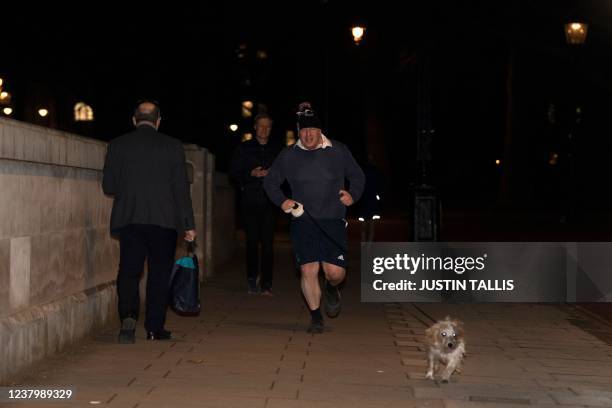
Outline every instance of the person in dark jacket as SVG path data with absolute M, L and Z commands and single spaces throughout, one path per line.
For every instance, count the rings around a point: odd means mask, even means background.
M 268 296 L 272 296 L 273 264 L 273 241 L 277 209 L 269 200 L 263 189 L 263 179 L 267 176 L 269 168 L 279 152 L 278 148 L 270 143 L 270 135 L 273 122 L 270 116 L 266 114 L 258 114 L 255 119 L 255 138 L 244 142 L 236 149 L 230 163 L 230 176 L 238 183 L 241 193 L 241 208 L 245 226 L 246 238 L 247 266 L 246 264 L 248 292 L 252 294 L 260 293 Z M 260 275 L 260 289 L 256 284 Z M 261 245 L 261 258 L 259 249 Z
M 359 199 L 364 189 L 365 177 L 348 148 L 339 141 L 328 139 L 321 131 L 321 122 L 308 103 L 301 103 L 298 112 L 299 141 L 294 145 L 283 150 L 273 164 L 264 181 L 264 187 L 272 202 L 287 212 L 292 212 L 291 228 L 290 235 L 297 263 L 300 267 L 302 291 L 311 313 L 311 322 L 307 332 L 314 333 L 322 333 L 324 328 L 323 318 L 320 310 L 321 292 L 318 276 L 321 265 L 327 281 L 325 287 L 325 311 L 330 318 L 338 316 L 340 309 L 340 295 L 338 287 L 344 280 L 346 273 L 347 255 L 346 208 Z M 280 186 L 286 179 L 289 183 L 293 196 L 287 199 Z M 346 179 L 350 184 L 350 189 L 345 186 Z
M 102 187 L 105 194 L 115 196 L 110 221 L 111 234 L 118 235 L 120 242 L 120 262 L 117 283 L 119 316 L 122 322 L 119 338 L 119 343 L 135 343 L 135 324 L 139 314 L 139 281 L 143 272 L 144 260 L 148 258 L 145 329 L 149 340 L 166 340 L 171 338 L 171 333 L 164 328 L 166 313 L 169 279 L 173 265 L 178 231 L 188 241 L 193 241 L 196 237 L 194 218 L 186 171 L 185 151 L 181 142 L 157 131 L 161 120 L 159 106 L 153 101 L 145 101 L 138 104 L 132 119 L 136 130 L 109 142 L 103 173 Z

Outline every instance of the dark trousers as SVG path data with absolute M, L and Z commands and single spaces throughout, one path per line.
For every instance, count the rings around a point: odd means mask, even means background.
M 247 281 L 253 288 L 256 284 L 257 276 L 261 275 L 260 285 L 262 290 L 268 290 L 272 288 L 273 270 L 273 242 L 275 225 L 278 208 L 270 203 L 267 201 L 263 203 L 243 202 L 243 211 L 247 245 L 246 244 L 247 256 Z M 261 257 L 260 254 L 260 245 L 261 247 Z
M 131 224 L 120 230 L 120 263 L 117 281 L 119 315 L 121 319 L 131 316 L 137 319 L 139 314 L 140 299 L 139 294 L 139 282 L 143 272 L 145 258 L 148 260 L 148 271 L 146 293 L 146 306 L 145 329 L 149 331 L 156 331 L 164 328 L 169 287 L 169 280 L 174 261 L 177 235 L 177 231 L 153 225 Z

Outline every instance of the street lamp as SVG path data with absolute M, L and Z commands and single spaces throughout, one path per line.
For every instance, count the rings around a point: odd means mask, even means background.
M 10 116 L 12 114 L 13 110 L 11 107 L 6 107 L 3 109 L 3 113 L 7 116 Z
M 575 201 L 577 190 L 576 153 L 576 138 L 579 134 L 581 123 L 582 109 L 580 105 L 580 87 L 579 79 L 580 75 L 574 75 L 573 92 L 573 97 L 576 102 L 574 122 L 570 127 L 567 137 L 567 156 L 569 169 L 567 169 L 568 184 L 563 205 L 563 213 L 561 217 L 561 222 L 565 222 L 574 215 L 576 202 Z M 583 46 L 586 40 L 588 32 L 588 24 L 575 19 L 565 24 L 565 32 L 567 44 L 574 48 L 572 60 L 576 74 L 580 72 L 579 56 L 578 47 Z M 556 164 L 558 158 L 554 157 L 554 159 L 548 161 L 552 165 Z
M 565 24 L 565 30 L 566 40 L 568 44 L 573 45 L 581 45 L 585 43 L 587 37 L 588 31 L 588 24 L 581 22 L 576 21 Z
M 43 117 L 43 118 L 47 116 L 49 112 L 47 109 L 43 108 L 39 109 L 38 112 L 39 116 Z
M 365 30 L 365 27 L 359 26 L 353 26 L 351 30 L 353 37 L 353 39 L 356 45 L 359 45 L 363 38 Z

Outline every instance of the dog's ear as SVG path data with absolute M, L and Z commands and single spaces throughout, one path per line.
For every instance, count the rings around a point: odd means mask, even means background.
M 425 333 L 431 345 L 436 343 L 439 332 L 439 326 L 437 323 L 425 330 Z
M 425 335 L 426 337 L 429 341 L 431 343 L 434 337 L 434 326 L 431 326 L 425 330 Z
M 454 329 L 458 336 L 462 337 L 464 334 L 464 323 L 461 321 L 457 319 L 455 319 L 451 321 L 452 326 L 453 324 Z

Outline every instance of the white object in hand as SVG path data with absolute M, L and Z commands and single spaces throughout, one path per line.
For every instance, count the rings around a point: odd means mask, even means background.
M 304 212 L 303 206 L 301 203 L 295 202 L 296 203 L 293 208 L 292 208 L 285 210 L 285 213 L 290 213 L 296 218 L 301 216 Z

